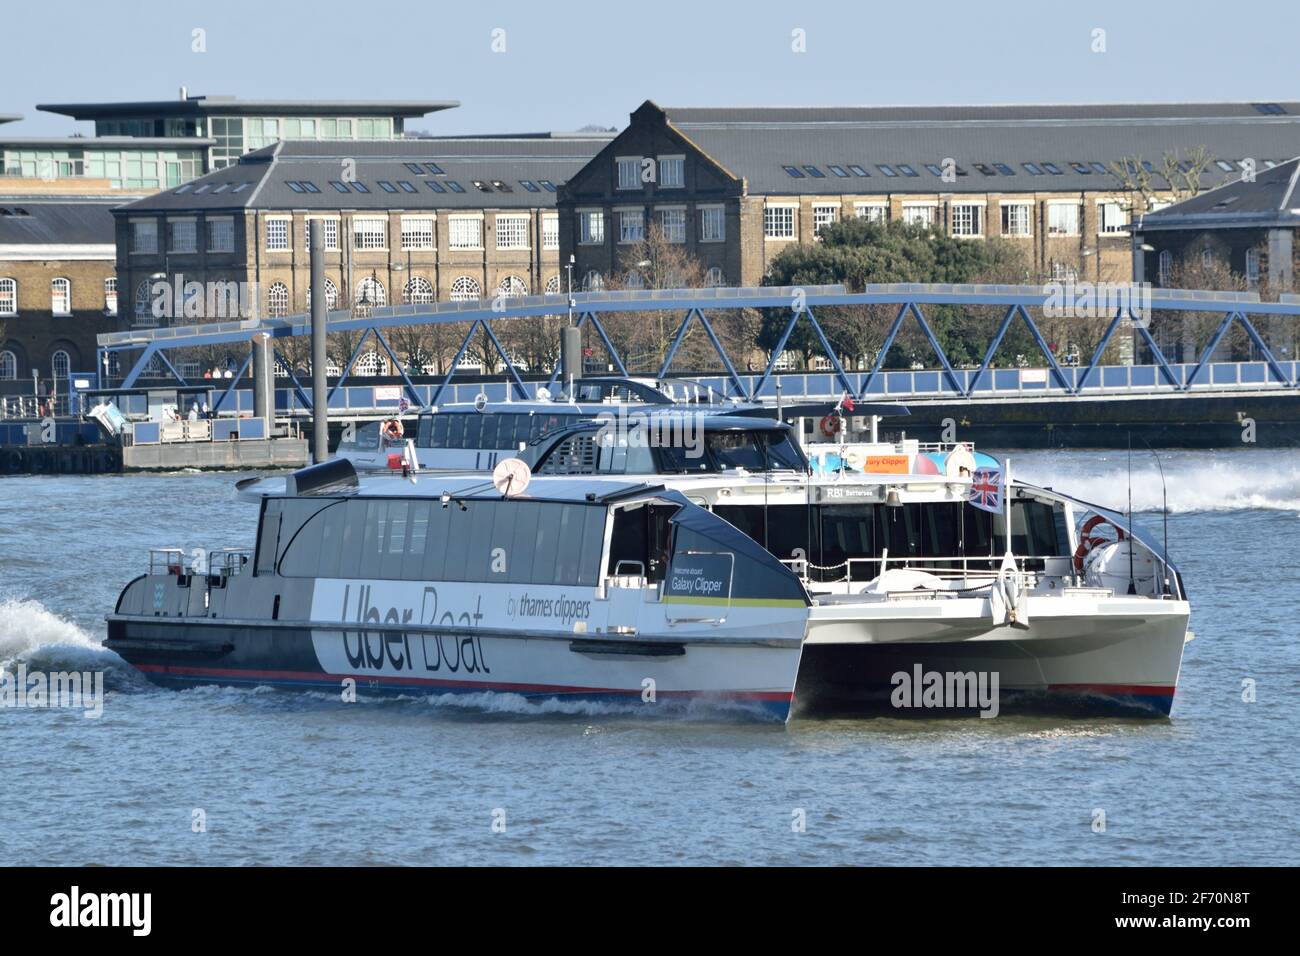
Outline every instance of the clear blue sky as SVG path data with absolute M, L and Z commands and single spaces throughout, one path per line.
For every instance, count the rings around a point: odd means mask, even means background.
M 440 133 L 509 132 L 626 124 L 628 113 L 647 97 L 664 105 L 899 104 L 1300 99 L 1294 44 L 1300 13 L 1294 0 L 1229 4 L 1190 0 L 1169 4 L 1121 0 L 1063 3 L 1058 0 L 930 0 L 783 0 L 605 0 L 601 2 L 438 3 L 425 0 L 203 0 L 45 0 L 34 3 L 6 3 L 0 21 L 4 53 L 0 113 L 24 113 L 26 120 L 6 127 L 12 135 L 89 131 L 89 125 L 34 111 L 36 102 L 171 99 L 183 84 L 193 93 L 226 93 L 248 98 L 458 99 L 462 107 L 411 124 Z M 191 52 L 191 31 L 205 29 L 207 53 Z M 805 30 L 807 53 L 791 52 L 791 31 Z M 506 52 L 492 53 L 492 30 L 505 29 Z M 1105 29 L 1106 53 L 1093 53 L 1093 30 Z

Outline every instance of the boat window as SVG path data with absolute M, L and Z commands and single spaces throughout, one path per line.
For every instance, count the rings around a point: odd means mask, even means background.
M 877 560 L 887 546 L 891 560 L 949 558 L 959 560 L 926 562 L 917 566 L 943 571 L 960 569 L 964 555 L 970 568 L 997 568 L 1005 551 L 1002 516 L 957 503 L 910 503 L 894 508 L 879 503 L 847 505 L 791 505 L 765 506 L 757 501 L 749 505 L 715 505 L 714 512 L 784 561 L 803 553 L 811 563 L 810 576 L 813 580 L 838 580 L 844 578 L 846 561 L 862 558 L 850 569 L 852 580 L 869 580 L 878 574 Z M 1012 546 L 1016 556 L 1031 559 L 1031 568 L 1041 568 L 1041 558 L 1069 554 L 1062 511 L 1045 502 L 1015 500 L 1012 509 Z
M 807 468 L 805 460 L 784 430 L 763 429 L 748 431 L 706 431 L 704 437 L 705 455 L 695 454 L 696 450 L 675 444 L 656 447 L 660 472 L 665 473 L 688 473 L 713 472 L 740 467 L 752 472 L 761 472 L 769 470 L 792 470 L 802 472 Z
M 482 500 L 447 503 L 418 498 L 374 498 L 317 500 L 275 499 L 266 508 L 282 531 L 263 536 L 268 553 L 273 554 L 278 539 L 280 548 L 279 573 L 287 577 L 330 577 L 390 580 L 493 582 L 533 584 L 592 585 L 597 582 L 606 514 L 604 506 L 582 503 Z
M 596 471 L 596 446 L 594 434 L 590 432 L 581 432 L 562 439 L 551 449 L 539 463 L 536 470 L 537 474 L 556 475 L 563 474 L 590 475 Z

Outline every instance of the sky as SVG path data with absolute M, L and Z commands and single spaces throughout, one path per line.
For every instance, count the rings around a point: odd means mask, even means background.
M 1185 0 L 1173 5 L 1123 0 L 953 2 L 949 0 L 743 0 L 605 0 L 601 2 L 436 2 L 377 0 L 68 0 L 34 3 L 0 0 L 0 40 L 5 51 L 0 113 L 22 113 L 26 119 L 3 127 L 9 136 L 90 133 L 92 126 L 35 110 L 35 103 L 173 99 L 183 85 L 193 94 L 230 94 L 245 98 L 454 99 L 461 107 L 412 121 L 408 127 L 442 134 L 571 130 L 590 124 L 623 127 L 631 111 L 648 98 L 664 105 L 887 105 L 1100 102 L 1266 101 L 1300 100 L 1294 49 L 1300 6 L 1292 0 L 1230 4 Z

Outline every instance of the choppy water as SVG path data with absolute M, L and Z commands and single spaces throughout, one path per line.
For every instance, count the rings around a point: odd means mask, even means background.
M 1297 719 L 1300 684 L 1300 575 L 1294 558 L 1300 533 L 1300 456 L 1293 452 L 1162 453 L 1169 491 L 1171 548 L 1193 600 L 1196 640 L 1189 646 L 1171 721 L 1006 718 L 961 721 L 734 722 L 703 712 L 656 720 L 617 706 L 538 706 L 510 697 L 415 699 L 345 705 L 326 695 L 204 688 L 180 692 L 155 689 L 102 647 L 103 619 L 123 584 L 143 569 L 147 547 L 251 544 L 255 509 L 231 497 L 232 475 L 0 479 L 0 662 L 10 668 L 107 670 L 108 697 L 101 720 L 68 711 L 0 708 L 0 863 L 162 864 L 609 863 L 1297 864 L 1299 858 Z M 1052 452 L 1014 454 L 1016 475 L 1105 504 L 1124 505 L 1126 454 Z M 1156 465 L 1146 452 L 1134 455 L 1133 490 L 1137 509 L 1160 506 Z M 1242 702 L 1242 680 L 1256 680 L 1258 702 Z M 196 808 L 206 814 L 206 833 L 191 832 Z M 1106 832 L 1091 829 L 1096 809 L 1106 811 Z M 791 828 L 797 810 L 806 813 L 806 833 Z M 504 811 L 505 833 L 493 832 L 494 811 Z

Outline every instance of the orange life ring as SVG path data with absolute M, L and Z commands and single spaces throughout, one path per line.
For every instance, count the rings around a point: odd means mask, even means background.
M 840 425 L 839 416 L 834 414 L 828 414 L 821 419 L 820 426 L 823 435 L 828 438 L 834 438 L 840 429 Z
M 385 422 L 383 429 L 383 435 L 389 441 L 398 441 L 404 436 L 404 429 L 400 420 L 396 419 L 392 419 Z
M 1090 537 L 1092 531 L 1099 525 L 1103 523 L 1111 524 L 1117 531 L 1117 541 L 1122 541 L 1126 538 L 1122 528 L 1102 515 L 1093 515 L 1083 525 L 1080 530 L 1079 543 L 1073 556 L 1073 562 L 1076 573 L 1082 573 L 1084 560 L 1091 550 L 1101 544 L 1106 543 L 1107 539 L 1099 537 Z

